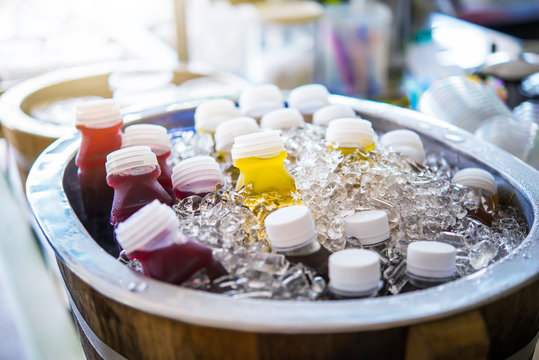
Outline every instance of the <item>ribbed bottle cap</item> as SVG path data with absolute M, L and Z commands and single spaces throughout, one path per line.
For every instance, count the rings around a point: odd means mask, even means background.
M 140 209 L 123 222 L 118 224 L 115 230 L 116 238 L 123 249 L 128 253 L 142 249 L 148 245 L 166 231 L 171 232 L 179 232 L 178 224 L 178 220 L 173 210 L 168 206 L 159 202 L 158 200 L 154 200 Z M 178 243 L 187 242 L 187 238 L 183 236 L 177 236 L 174 241 Z
M 314 112 L 312 121 L 314 125 L 321 126 L 327 126 L 330 121 L 335 119 L 342 118 L 348 118 L 357 116 L 355 112 L 350 106 L 342 104 L 334 104 L 330 105 L 327 105 L 321 108 Z
M 156 155 L 151 150 L 150 146 L 134 146 L 132 147 L 123 148 L 110 153 L 107 155 L 106 168 L 107 175 L 124 171 L 134 168 L 144 166 L 158 166 Z
M 256 86 L 245 90 L 240 94 L 239 103 L 240 110 L 243 115 L 254 117 L 261 117 L 270 111 L 285 107 L 279 88 L 277 86 L 270 84 Z
M 288 103 L 289 107 L 297 108 L 302 114 L 311 115 L 317 110 L 329 104 L 329 92 L 325 86 L 318 84 L 309 84 L 297 87 L 290 92 L 288 98 Z
M 328 143 L 333 145 L 336 147 L 361 148 L 368 146 L 374 143 L 375 137 L 371 122 L 358 118 L 341 118 L 330 121 L 327 129 L 325 138 Z
M 418 134 L 412 131 L 403 129 L 390 131 L 381 136 L 380 140 L 380 144 L 384 147 L 390 150 L 401 154 L 412 159 L 419 164 L 423 163 L 425 159 L 425 155 L 422 141 Z
M 239 117 L 232 119 L 226 120 L 218 125 L 214 134 L 216 150 L 220 152 L 230 152 L 235 137 L 256 132 L 258 129 L 258 125 L 255 119 L 248 117 Z
M 198 131 L 202 131 L 215 132 L 217 126 L 222 122 L 228 119 L 240 117 L 240 110 L 235 106 L 234 102 L 228 99 L 213 99 L 201 103 L 197 106 L 194 115 L 195 129 Z
M 202 180 L 211 180 L 224 185 L 224 178 L 218 163 L 217 163 L 215 159 L 209 156 L 196 156 L 180 162 L 174 166 L 171 177 L 172 181 L 174 187 L 180 187 L 186 184 Z
M 231 155 L 233 160 L 244 158 L 252 157 L 267 158 L 275 156 L 285 150 L 282 139 L 280 136 L 278 131 L 273 130 L 269 131 L 265 131 L 239 136 L 234 139 L 234 143 L 231 150 Z
M 281 109 L 273 110 L 262 117 L 261 122 L 261 128 L 278 129 L 287 129 L 299 126 L 304 122 L 303 116 L 301 114 L 297 109 L 293 108 L 283 108 Z
M 334 253 L 329 256 L 328 268 L 329 276 L 329 286 L 331 290 L 339 294 L 350 294 L 348 295 L 361 294 L 373 291 L 379 288 L 381 275 L 380 266 L 380 257 L 376 252 L 362 249 L 345 249 Z
M 76 110 L 76 126 L 83 126 L 93 128 L 105 128 L 114 126 L 123 122 L 119 107 L 113 99 L 101 99 L 99 100 L 89 101 L 77 105 Z
M 452 183 L 460 184 L 466 186 L 470 187 L 484 190 L 492 196 L 497 194 L 497 187 L 495 178 L 492 174 L 484 170 L 479 168 L 466 168 L 459 171 L 454 175 L 452 179 Z
M 170 151 L 170 140 L 165 127 L 160 125 L 148 124 L 134 124 L 136 125 L 131 125 L 125 128 L 122 140 L 122 148 L 141 145 L 146 145 L 151 147 L 152 151 L 157 153 L 160 152 L 164 153 Z
M 372 210 L 370 211 L 362 211 L 349 216 L 344 219 L 345 225 L 345 235 L 348 237 L 354 237 L 360 241 L 364 245 L 370 245 L 379 243 L 388 239 L 390 234 L 389 223 L 386 211 L 376 210 Z
M 409 243 L 407 253 L 407 271 L 414 275 L 430 278 L 445 278 L 453 276 L 456 268 L 456 249 L 452 245 L 440 242 L 430 241 L 418 241 Z
M 274 250 L 279 251 L 293 250 L 307 244 L 316 237 L 316 233 L 313 219 L 309 208 L 303 205 L 295 205 L 284 207 L 274 211 L 266 217 L 265 222 L 266 231 L 272 247 Z

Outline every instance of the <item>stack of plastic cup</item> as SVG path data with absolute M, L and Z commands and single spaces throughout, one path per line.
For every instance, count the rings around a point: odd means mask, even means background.
M 342 118 L 347 118 L 356 116 L 355 112 L 350 106 L 342 104 L 334 104 L 330 105 L 327 105 L 321 108 L 314 112 L 312 121 L 314 125 L 321 126 L 327 126 L 330 121 L 335 119 Z
M 288 129 L 300 126 L 304 121 L 302 114 L 298 110 L 294 108 L 284 108 L 271 111 L 262 117 L 261 122 L 261 127 L 275 130 L 280 129 Z
M 234 102 L 228 99 L 212 99 L 201 103 L 197 106 L 194 115 L 195 128 L 197 132 L 202 131 L 211 132 L 215 132 L 217 126 L 222 122 L 229 119 L 239 117 L 240 113 L 239 109 L 235 106 Z
M 325 86 L 318 84 L 309 84 L 297 87 L 290 92 L 288 98 L 288 103 L 289 107 L 297 108 L 303 115 L 312 115 L 317 110 L 329 104 L 329 92 Z
M 412 131 L 403 129 L 390 131 L 381 136 L 380 143 L 383 147 L 388 149 L 388 150 L 396 152 L 415 161 L 416 163 L 421 164 L 425 161 L 425 154 L 422 141 L 418 134 Z
M 248 134 L 258 131 L 258 125 L 256 120 L 250 117 L 240 117 L 227 120 L 221 123 L 216 127 L 215 134 L 215 147 L 218 152 L 228 153 L 232 147 L 235 137 L 242 135 Z
M 509 109 L 497 96 L 493 90 L 487 88 L 481 84 L 463 76 L 453 76 L 436 80 L 421 97 L 418 106 L 420 111 L 428 115 L 433 116 L 471 132 L 475 131 L 482 125 L 497 117 L 511 118 L 511 113 Z
M 263 116 L 269 112 L 284 107 L 284 103 L 279 88 L 274 85 L 268 84 L 253 87 L 245 90 L 241 93 L 239 100 L 239 106 L 240 110 L 243 115 L 258 118 Z

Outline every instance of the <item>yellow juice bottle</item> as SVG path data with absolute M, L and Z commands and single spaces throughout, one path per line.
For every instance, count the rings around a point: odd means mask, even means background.
M 251 190 L 254 194 L 275 193 L 285 196 L 292 194 L 296 189 L 294 180 L 284 167 L 284 161 L 287 155 L 281 138 L 278 131 L 264 131 L 235 137 L 231 152 L 234 165 L 241 171 L 236 186 L 237 191 L 246 185 L 249 185 Z
M 341 118 L 330 121 L 326 133 L 326 141 L 331 149 L 335 149 L 341 151 L 345 157 L 346 156 L 358 150 L 370 152 L 375 149 L 375 136 L 371 122 L 359 118 L 351 117 L 349 118 Z

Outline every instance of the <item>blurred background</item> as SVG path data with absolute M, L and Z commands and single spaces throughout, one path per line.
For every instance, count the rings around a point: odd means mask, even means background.
M 126 111 L 219 94 L 231 94 L 250 84 L 273 83 L 285 91 L 307 83 L 322 83 L 333 93 L 376 100 L 414 109 L 461 127 L 513 154 L 515 159 L 539 168 L 539 2 L 527 0 L 436 0 L 265 1 L 155 0 L 2 0 L 0 4 L 0 118 L 2 125 L 0 146 L 1 194 L 0 227 L 5 230 L 0 239 L 0 359 L 79 359 L 83 356 L 54 265 L 54 256 L 50 254 L 34 225 L 25 201 L 24 182 L 32 163 L 42 150 L 58 137 L 74 131 L 74 108 L 77 103 L 100 97 L 114 97 Z

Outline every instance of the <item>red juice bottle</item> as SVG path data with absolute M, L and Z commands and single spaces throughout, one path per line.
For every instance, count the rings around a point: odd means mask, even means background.
M 192 195 L 197 195 L 203 197 L 207 194 L 215 191 L 217 184 L 224 185 L 224 178 L 218 164 L 215 159 L 209 156 L 196 156 L 182 161 L 173 168 L 172 178 L 174 193 L 175 197 L 180 200 Z
M 149 146 L 156 156 L 161 172 L 158 181 L 171 196 L 174 196 L 172 187 L 171 170 L 167 163 L 167 158 L 171 155 L 170 140 L 166 128 L 160 125 L 146 124 L 137 124 L 135 125 L 131 125 L 125 128 L 122 144 L 122 148 L 133 146 L 144 145 Z
M 148 146 L 134 146 L 115 151 L 107 155 L 106 169 L 107 171 L 107 182 L 114 190 L 114 194 L 110 218 L 111 224 L 115 226 L 119 223 L 124 221 L 134 213 L 147 204 L 157 199 L 161 202 L 171 206 L 173 202 L 173 198 L 169 195 L 157 180 L 160 174 L 160 170 L 156 156 Z
M 122 140 L 121 128 L 123 121 L 117 105 L 111 98 L 89 102 L 78 105 L 76 111 L 76 127 L 81 133 L 81 144 L 76 156 L 75 162 L 78 168 L 78 176 L 84 211 L 89 222 L 101 222 L 103 217 L 107 217 L 110 213 L 113 195 L 112 189 L 107 185 L 105 164 L 107 154 L 120 148 Z
M 182 234 L 178 227 L 178 221 L 173 210 L 166 205 L 155 200 L 138 211 L 126 221 L 118 225 L 116 229 L 116 238 L 125 251 L 128 258 L 132 260 L 136 259 L 141 263 L 144 274 L 158 280 L 180 285 L 198 271 L 205 268 L 211 280 L 228 274 L 223 266 L 217 261 L 213 259 L 213 255 L 211 249 L 188 238 Z

